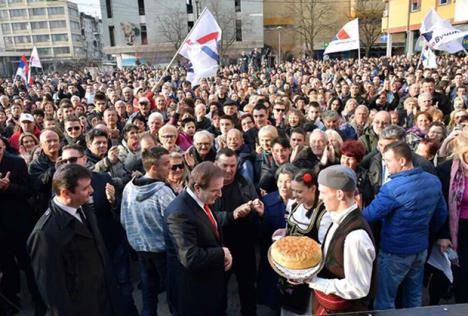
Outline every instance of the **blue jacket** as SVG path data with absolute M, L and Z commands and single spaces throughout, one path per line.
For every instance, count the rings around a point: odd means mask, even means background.
M 129 243 L 135 251 L 150 252 L 162 252 L 166 251 L 166 247 L 164 239 L 164 231 L 163 227 L 164 223 L 164 211 L 176 196 L 173 192 L 164 182 L 144 177 L 134 178 L 134 179 L 126 185 L 123 192 L 121 210 L 121 221 L 126 232 Z
M 441 183 L 437 177 L 418 168 L 410 169 L 390 176 L 390 181 L 383 185 L 378 194 L 369 206 L 362 211 L 364 216 L 370 223 L 382 219 L 381 242 L 381 248 L 384 252 L 403 255 L 415 254 L 427 249 L 429 245 L 429 233 L 436 234 L 441 228 L 447 217 L 447 207 L 442 192 Z

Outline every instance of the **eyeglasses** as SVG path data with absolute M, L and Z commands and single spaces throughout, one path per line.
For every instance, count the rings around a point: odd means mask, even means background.
M 176 135 L 162 135 L 161 137 L 166 139 L 175 138 L 176 138 Z
M 65 164 L 72 163 L 76 163 L 78 159 L 82 158 L 83 156 L 84 155 L 77 157 L 71 157 L 67 159 L 62 159 L 62 163 Z
M 177 165 L 173 165 L 171 168 L 172 171 L 176 171 L 178 169 L 183 170 L 184 168 L 184 164 L 175 164 Z
M 70 132 L 73 130 L 77 131 L 81 130 L 81 127 L 79 126 L 73 126 L 75 127 L 71 127 L 67 128 L 67 131 Z
M 207 147 L 211 146 L 211 143 L 196 143 L 197 146 L 203 147 L 203 146 Z
M 145 102 L 141 102 L 138 104 L 143 105 L 147 105 L 150 103 Z

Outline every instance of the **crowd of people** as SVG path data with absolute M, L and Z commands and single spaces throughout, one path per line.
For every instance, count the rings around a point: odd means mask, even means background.
M 158 69 L 142 66 L 94 75 L 81 70 L 37 75 L 32 86 L 12 79 L 0 79 L 0 310 L 3 315 L 14 315 L 21 306 L 20 271 L 24 272 L 37 315 L 104 315 L 158 315 L 158 295 L 166 290 L 169 309 L 173 315 L 226 315 L 228 283 L 233 273 L 237 280 L 241 315 L 257 315 L 257 304 L 267 305 L 275 315 L 304 315 L 423 306 L 423 286 L 430 290 L 427 304 L 434 305 L 453 297 L 456 303 L 468 303 L 468 210 L 468 58 L 446 55 L 438 57 L 438 69 L 417 69 L 418 56 L 405 56 L 321 61 L 301 58 L 272 66 L 241 59 L 238 65 L 221 66 L 217 75 L 192 88 L 183 68 Z M 322 244 L 323 258 L 318 275 L 300 282 L 280 277 L 268 263 L 268 250 L 274 239 L 285 235 L 307 236 Z M 441 256 L 445 269 L 428 263 L 428 257 Z M 141 291 L 142 307 L 139 312 L 132 293 Z M 138 280 L 130 271 L 138 270 Z

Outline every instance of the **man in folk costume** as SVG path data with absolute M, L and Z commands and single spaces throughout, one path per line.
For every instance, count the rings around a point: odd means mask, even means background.
M 373 276 L 375 272 L 375 262 L 376 252 L 372 232 L 355 201 L 356 176 L 353 170 L 347 167 L 339 165 L 333 165 L 320 172 L 318 179 L 320 198 L 323 202 L 332 219 L 332 224 L 325 237 L 322 247 L 323 257 L 321 271 L 308 282 L 314 293 L 313 303 L 314 307 L 314 314 L 323 315 L 339 312 L 347 312 L 367 310 L 369 305 L 369 299 L 373 285 Z

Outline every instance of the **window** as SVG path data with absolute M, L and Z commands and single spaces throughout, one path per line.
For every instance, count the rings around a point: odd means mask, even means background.
M 31 37 L 29 36 L 15 36 L 15 43 L 18 44 L 27 43 L 31 43 Z
M 77 10 L 73 8 L 69 8 L 69 14 L 74 17 L 78 17 L 79 15 L 79 14 L 78 10 Z
M 411 0 L 411 2 L 410 6 L 411 12 L 419 11 L 421 8 L 421 0 Z
M 36 29 L 44 29 L 48 28 L 48 25 L 46 21 L 40 21 L 38 22 L 31 22 L 31 29 L 35 30 Z
M 28 28 L 28 23 L 26 22 L 22 22 L 20 23 L 12 23 L 12 27 L 13 31 L 22 30 L 27 30 Z
M 25 1 L 23 0 L 8 0 L 7 2 L 11 4 L 18 3 L 22 3 Z
M 241 12 L 241 0 L 236 0 L 234 1 L 235 3 L 235 12 Z
M 72 35 L 72 41 L 75 42 L 82 42 L 83 40 L 82 36 L 81 35 L 73 34 Z
M 439 0 L 439 5 L 442 5 L 440 6 L 450 4 L 450 0 Z
M 6 37 L 4 38 L 5 40 L 5 44 L 8 45 L 12 45 L 14 44 L 13 37 Z
M 81 26 L 79 22 L 74 21 L 70 21 L 70 25 L 72 30 L 77 30 L 81 31 Z
M 48 47 L 44 48 L 37 48 L 38 52 L 39 55 L 42 56 L 48 56 L 52 55 L 52 49 Z
M 70 48 L 68 47 L 57 47 L 55 48 L 54 49 L 54 53 L 57 54 L 70 54 Z
M 193 5 L 192 0 L 187 0 L 186 3 L 186 8 L 187 14 L 192 14 L 193 12 Z
M 11 33 L 10 25 L 8 24 L 2 24 L 1 26 L 2 32 L 3 34 L 7 34 Z
M 33 35 L 33 41 L 38 43 L 49 42 L 50 40 L 50 39 L 49 35 Z
M 107 18 L 112 18 L 112 4 L 111 0 L 106 0 L 106 4 Z
M 10 12 L 10 16 L 13 17 L 26 17 L 27 15 L 27 10 L 25 9 L 11 9 Z
M 52 39 L 55 43 L 56 42 L 68 41 L 68 34 L 52 34 Z
M 141 36 L 141 44 L 144 45 L 148 44 L 147 33 L 147 29 L 146 24 L 140 24 Z
M 242 21 L 240 20 L 236 20 L 235 23 L 236 37 L 236 41 L 242 41 Z
M 66 28 L 66 21 L 62 20 L 59 20 L 55 21 L 49 21 L 50 27 L 52 29 L 62 28 Z
M 64 15 L 64 7 L 53 7 L 46 9 L 48 10 L 48 14 L 51 15 Z
M 115 30 L 114 26 L 109 26 L 109 35 L 110 45 L 111 47 L 115 46 Z
M 188 21 L 188 30 L 190 31 L 194 25 L 194 21 Z
M 0 18 L 8 18 L 8 10 L 0 10 Z
M 144 0 L 138 0 L 138 11 L 140 16 L 146 15 L 145 14 L 145 9 Z
M 30 16 L 42 16 L 46 15 L 46 8 L 31 8 L 33 9 L 29 9 Z

